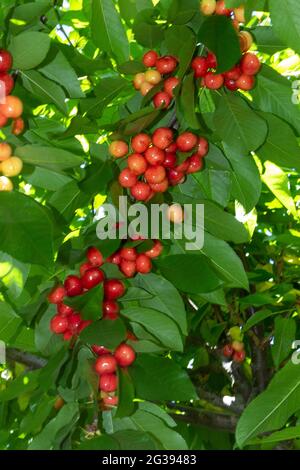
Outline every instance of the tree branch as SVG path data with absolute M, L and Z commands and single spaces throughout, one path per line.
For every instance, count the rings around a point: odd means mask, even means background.
M 31 370 L 42 368 L 47 364 L 47 360 L 44 359 L 29 353 L 23 352 L 17 349 L 13 348 L 8 348 L 6 351 L 6 357 L 12 361 L 18 362 L 22 364 L 27 365 Z
M 211 392 L 203 390 L 203 389 L 199 387 L 198 386 L 197 391 L 199 398 L 215 406 L 223 409 L 229 412 L 235 413 L 235 414 L 239 415 L 243 412 L 244 408 L 245 407 L 234 402 L 230 404 L 228 404 L 224 403 L 223 398 L 220 396 Z
M 181 411 L 183 413 L 171 413 L 171 415 L 174 420 L 179 420 L 191 424 L 198 426 L 202 426 L 210 428 L 216 430 L 229 432 L 234 434 L 238 420 L 237 417 L 230 415 L 214 413 L 206 410 L 192 409 L 194 408 L 178 406 L 175 403 L 174 406 L 170 404 L 169 407 L 176 408 L 177 411 Z

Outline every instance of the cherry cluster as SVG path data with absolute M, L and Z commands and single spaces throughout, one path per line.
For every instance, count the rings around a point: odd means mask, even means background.
M 0 128 L 5 127 L 9 119 L 13 119 L 12 132 L 14 135 L 18 135 L 22 133 L 24 129 L 24 122 L 21 116 L 23 112 L 23 103 L 18 97 L 10 95 L 14 87 L 14 78 L 8 73 L 12 67 L 13 61 L 12 55 L 6 49 L 0 49 Z
M 138 253 L 136 247 L 123 247 L 110 257 L 106 260 L 119 266 L 120 271 L 127 277 L 129 278 L 133 277 L 136 273 L 145 274 L 149 273 L 152 268 L 152 262 L 151 260 L 157 257 L 162 253 L 163 249 L 162 243 L 158 240 L 156 240 L 152 248 L 148 250 L 143 253 Z
M 236 8 L 230 9 L 232 8 L 227 8 L 224 0 L 201 0 L 200 9 L 202 13 L 206 16 L 210 16 L 214 14 L 227 16 L 232 18 L 235 25 L 239 25 L 239 23 L 245 23 L 245 15 L 244 6 L 242 5 Z
M 173 56 L 169 55 L 159 57 L 156 51 L 150 49 L 143 57 L 143 64 L 149 69 L 144 73 L 139 73 L 135 75 L 133 82 L 135 89 L 140 91 L 143 96 L 147 95 L 151 89 L 163 81 L 163 89 L 154 95 L 153 100 L 154 106 L 158 108 L 168 108 L 174 96 L 173 92 L 175 87 L 179 84 L 180 80 L 175 76 L 170 75 L 176 70 L 178 63 L 177 59 Z
M 0 177 L 0 191 L 13 191 L 13 184 L 9 177 L 16 177 L 21 173 L 23 166 L 22 160 L 18 157 L 12 155 L 12 149 L 10 145 L 4 142 L 0 144 L 0 174 L 4 175 Z
M 128 156 L 129 150 L 128 144 L 124 141 L 113 141 L 109 148 L 110 154 L 116 158 L 121 158 L 127 156 L 127 167 L 121 171 L 119 178 L 119 182 L 122 187 L 129 189 L 132 197 L 139 201 L 148 201 L 157 193 L 162 193 L 167 191 L 168 187 L 183 183 L 187 174 L 198 172 L 203 168 L 203 158 L 208 154 L 208 142 L 206 139 L 188 131 L 181 133 L 176 139 L 172 128 L 162 127 L 155 130 L 151 137 L 144 133 L 140 133 L 134 136 L 131 141 L 131 152 Z
M 95 371 L 99 376 L 99 388 L 101 391 L 101 396 L 104 406 L 112 407 L 118 405 L 118 397 L 115 393 L 118 387 L 118 378 L 116 373 L 118 367 L 123 368 L 129 367 L 134 362 L 136 355 L 134 350 L 130 345 L 123 343 L 117 347 L 113 353 L 102 346 L 98 346 L 94 345 L 92 348 L 93 351 L 98 357 L 95 362 L 94 367 Z
M 235 340 L 231 343 L 226 344 L 223 349 L 223 355 L 227 358 L 232 358 L 234 362 L 241 363 L 245 360 L 246 355 L 243 342 Z

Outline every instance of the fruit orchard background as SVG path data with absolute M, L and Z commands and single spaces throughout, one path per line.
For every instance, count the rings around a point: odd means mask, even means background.
M 14 192 L 0 194 L 0 339 L 7 344 L 7 364 L 0 369 L 0 448 L 9 449 L 165 449 L 298 448 L 300 436 L 300 366 L 291 362 L 292 344 L 299 335 L 299 224 L 300 116 L 297 101 L 300 40 L 300 9 L 298 0 L 245 0 L 246 30 L 251 31 L 255 41 L 252 48 L 263 62 L 255 88 L 247 93 L 205 89 L 195 82 L 189 65 L 204 44 L 215 52 L 225 71 L 236 63 L 236 45 L 226 17 L 220 21 L 201 15 L 198 0 L 124 0 L 16 1 L 2 0 L 0 13 L 1 45 L 13 53 L 16 84 L 13 94 L 22 98 L 24 105 L 25 132 L 17 138 L 8 126 L 1 129 L 0 136 L 10 144 L 24 163 L 22 175 L 14 178 Z M 79 338 L 74 347 L 51 333 L 49 323 L 56 310 L 46 299 L 53 285 L 78 269 L 88 247 L 93 244 L 109 257 L 118 247 L 118 242 L 101 242 L 96 238 L 94 212 L 106 200 L 115 204 L 122 191 L 117 182 L 119 169 L 107 151 L 111 136 L 128 140 L 142 130 L 148 132 L 171 123 L 181 132 L 190 130 L 207 138 L 210 146 L 203 171 L 189 176 L 186 181 L 158 197 L 158 201 L 205 204 L 205 245 L 200 249 L 185 253 L 183 241 L 164 241 L 164 250 L 151 273 L 124 280 L 128 291 L 122 300 L 121 318 L 106 330 L 94 330 L 106 347 L 114 348 L 125 339 L 126 329 L 133 331 L 139 341 L 131 342 L 138 356 L 128 372 L 119 372 L 119 407 L 102 411 L 92 365 L 95 356 L 88 345 Z M 179 60 L 178 75 L 181 81 L 169 109 L 155 109 L 147 96 L 143 98 L 132 86 L 133 75 L 144 70 L 141 57 L 150 48 L 161 54 L 174 54 Z M 244 341 L 246 356 L 244 363 L 229 362 L 222 353 L 230 332 Z M 90 299 L 92 311 L 101 318 L 99 299 Z M 239 7 L 239 1 L 227 0 L 227 7 Z

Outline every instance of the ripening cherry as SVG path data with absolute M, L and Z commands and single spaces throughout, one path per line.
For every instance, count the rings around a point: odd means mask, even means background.
M 11 118 L 15 119 L 20 117 L 23 111 L 23 106 L 22 102 L 18 97 L 9 95 L 11 96 L 6 96 L 4 103 L 0 104 L 0 114 L 1 114 L 7 118 Z
M 235 91 L 239 88 L 236 81 L 231 79 L 225 79 L 224 84 L 227 89 L 231 91 Z
M 163 163 L 163 162 L 165 158 L 165 154 L 163 150 L 155 146 L 153 146 L 148 149 L 147 149 L 145 153 L 145 157 L 149 164 L 154 165 Z
M 66 292 L 64 286 L 60 285 L 58 285 L 54 287 L 48 295 L 47 298 L 49 303 L 54 304 L 61 304 L 66 294 Z
M 237 87 L 242 90 L 244 91 L 248 91 L 253 89 L 255 85 L 255 77 L 252 75 L 250 75 L 242 74 L 238 80 L 236 82 Z
M 81 264 L 80 269 L 79 267 L 80 276 L 83 277 L 83 275 L 90 269 L 94 267 L 88 262 L 84 262 L 86 263 Z
M 180 81 L 177 77 L 168 77 L 164 82 L 164 90 L 170 97 L 174 97 L 174 89 L 179 85 Z
M 186 160 L 184 160 L 181 164 L 177 165 L 174 169 L 179 172 L 185 173 L 187 171 L 189 164 L 189 162 L 187 158 Z
M 6 73 L 1 73 L 0 76 L 0 82 L 2 82 L 4 87 L 6 97 L 8 94 L 9 96 L 12 91 L 15 85 L 14 80 L 12 76 Z
M 109 354 L 111 352 L 106 348 L 104 346 L 92 345 L 92 350 L 96 355 L 100 356 L 105 354 Z
M 82 322 L 81 316 L 77 313 L 74 313 L 68 317 L 68 327 L 69 329 L 72 334 L 78 334 L 79 329 Z
M 177 66 L 177 60 L 175 57 L 171 56 L 165 56 L 158 58 L 156 62 L 156 69 L 163 75 L 167 74 L 172 73 L 174 72 Z
M 128 154 L 128 146 L 126 142 L 121 140 L 116 140 L 111 143 L 109 147 L 109 151 L 112 156 L 116 158 L 121 158 Z
M 155 67 L 157 59 L 159 57 L 156 51 L 152 50 L 151 50 L 144 54 L 143 59 L 143 63 L 145 66 L 146 67 Z
M 13 59 L 12 56 L 9 51 L 8 51 L 4 49 L 0 49 L 0 71 L 1 73 L 6 72 L 12 68 Z
M 94 366 L 95 370 L 98 375 L 106 374 L 110 374 L 115 372 L 117 368 L 117 362 L 114 356 L 110 354 L 106 354 L 99 357 L 98 357 L 96 361 Z
M 172 153 L 170 154 L 176 153 L 177 149 L 177 145 L 176 142 L 172 142 L 165 150 L 166 153 Z
M 224 346 L 222 350 L 223 355 L 228 358 L 231 358 L 234 352 L 234 351 L 231 344 L 228 344 Z
M 4 127 L 4 125 L 5 127 L 8 121 L 8 118 L 2 114 L 0 114 L 0 128 Z
M 204 138 L 203 137 L 199 137 L 197 146 L 196 151 L 197 154 L 201 157 L 205 157 L 207 154 L 209 149 L 209 145 L 208 141 Z
M 195 173 L 201 170 L 203 166 L 203 159 L 198 155 L 200 154 L 195 154 L 188 158 L 189 165 L 186 171 L 187 174 L 189 174 Z
M 83 290 L 81 280 L 78 276 L 73 275 L 69 275 L 66 279 L 64 283 L 65 291 L 66 291 L 66 295 L 70 297 L 77 296 L 81 295 Z
M 239 65 L 236 65 L 231 69 L 223 74 L 225 79 L 232 80 L 236 80 L 240 77 L 242 73 L 241 69 Z
M 13 156 L 8 159 L 3 161 L 1 165 L 1 170 L 4 176 L 8 177 L 12 177 L 16 176 L 20 174 L 23 167 L 23 163 L 21 159 L 17 157 Z
M 137 176 L 128 168 L 126 168 L 121 171 L 121 172 L 118 179 L 121 186 L 125 188 L 130 188 L 135 185 L 137 181 Z
M 151 193 L 151 189 L 149 185 L 148 184 L 141 181 L 139 181 L 131 188 L 130 189 L 131 195 L 137 200 L 141 201 L 145 201 L 150 197 Z
M 117 376 L 114 374 L 104 374 L 100 376 L 99 383 L 99 389 L 105 392 L 114 392 L 117 388 L 118 384 L 117 380 Z
M 121 261 L 121 257 L 119 252 L 114 253 L 111 257 L 110 262 L 114 264 L 119 265 Z
M 161 254 L 163 250 L 163 246 L 160 240 L 156 240 L 152 248 L 149 250 L 145 252 L 145 255 L 152 259 L 155 258 L 157 258 Z
M 120 367 L 127 367 L 131 365 L 135 360 L 136 355 L 134 349 L 130 346 L 124 343 L 123 343 L 115 350 L 114 355 L 115 358 L 117 362 Z
M 91 320 L 83 320 L 80 324 L 78 330 L 78 334 L 79 334 L 86 328 L 93 323 L 92 322 Z
M 254 54 L 249 52 L 245 54 L 244 54 L 240 62 L 241 69 L 243 74 L 248 75 L 256 75 L 261 67 L 261 63 L 257 56 Z M 1 108 L 0 111 L 1 113 Z
M 213 15 L 215 11 L 216 7 L 216 0 L 202 0 L 200 4 L 200 9 L 203 14 L 203 15 L 208 16 Z
M 216 5 L 215 13 L 218 15 L 221 15 L 230 16 L 232 10 L 228 8 L 226 8 L 225 1 L 223 0 L 217 0 Z
M 234 16 L 236 20 L 240 23 L 245 23 L 245 10 L 244 6 L 239 6 L 241 7 L 234 8 Z
M 195 78 L 205 77 L 203 76 L 205 76 L 207 72 L 209 67 L 208 66 L 207 58 L 198 56 L 194 58 L 191 64 L 192 69 L 193 67 Z
M 165 168 L 174 168 L 176 166 L 177 158 L 175 153 L 166 153 L 165 159 L 164 160 L 162 164 Z
M 168 173 L 168 175 L 169 183 L 173 186 L 183 183 L 185 179 L 185 175 L 183 172 L 179 172 L 176 168 L 171 168 Z
M 90 264 L 95 267 L 100 267 L 103 263 L 104 262 L 102 253 L 95 247 L 91 246 L 93 247 L 89 247 L 86 254 L 87 259 Z
M 220 74 L 215 74 L 211 72 L 208 72 L 204 79 L 204 82 L 205 86 L 209 89 L 216 90 L 222 87 L 224 82 L 224 79 L 222 75 Z
M 140 93 L 141 91 L 142 96 L 146 96 L 154 86 L 154 85 L 151 84 L 145 81 L 145 82 L 142 83 L 140 89 Z
M 81 279 L 82 288 L 90 290 L 91 289 L 99 284 L 104 281 L 105 277 L 103 271 L 99 269 L 94 267 L 86 271 Z
M 128 278 L 130 278 L 134 276 L 136 272 L 136 262 L 134 261 L 130 261 L 123 259 L 122 260 L 119 266 L 119 267 L 122 273 Z
M 239 352 L 243 351 L 244 349 L 244 344 L 242 342 L 238 341 L 233 341 L 232 343 L 232 347 L 234 351 Z
M 24 131 L 25 125 L 24 120 L 20 117 L 15 119 L 14 119 L 12 123 L 12 127 L 11 131 L 13 135 L 18 136 Z
M 4 176 L 0 176 L 0 192 L 9 192 L 13 190 L 13 185 L 12 181 L 8 178 Z
M 166 172 L 165 168 L 161 165 L 155 165 L 157 166 L 152 166 L 147 169 L 144 176 L 145 176 L 146 181 L 150 184 L 157 184 L 162 182 L 166 177 Z
M 131 146 L 134 152 L 138 154 L 142 154 L 143 153 L 149 148 L 151 144 L 151 140 L 150 136 L 145 133 L 139 133 L 132 138 L 131 142 Z
M 217 67 L 217 62 L 216 55 L 214 53 L 210 52 L 207 55 L 206 59 L 208 68 L 211 68 L 216 69 Z
M 170 104 L 172 99 L 170 95 L 164 91 L 159 91 L 153 98 L 153 102 L 155 107 L 158 108 L 162 107 L 163 108 L 167 108 Z
M 182 208 L 179 204 L 175 203 L 168 207 L 167 215 L 168 219 L 175 224 L 177 224 L 182 223 L 182 222 L 184 219 L 184 212 Z
M 242 363 L 245 360 L 246 354 L 244 350 L 241 351 L 235 352 L 234 352 L 233 356 L 233 360 L 238 363 Z
M 134 153 L 130 155 L 129 156 L 127 160 L 128 167 L 132 173 L 133 173 L 138 176 L 144 174 L 148 166 L 147 162 L 143 155 L 142 155 L 138 153 Z
M 69 306 L 62 303 L 61 303 L 57 305 L 57 314 L 63 317 L 66 317 L 74 313 L 74 310 Z
M 166 178 L 159 183 L 152 183 L 151 182 L 150 187 L 153 193 L 163 193 L 167 191 L 169 187 L 169 182 L 167 178 Z
M 135 261 L 137 256 L 137 253 L 135 248 L 133 247 L 124 247 L 119 251 L 121 258 L 122 258 L 128 261 Z
M 162 127 L 155 130 L 152 136 L 152 141 L 154 146 L 162 150 L 164 150 L 168 148 L 172 143 L 173 139 L 173 133 L 172 129 L 166 127 Z
M 152 268 L 152 264 L 151 260 L 148 256 L 144 254 L 139 254 L 136 260 L 136 268 L 137 272 L 142 274 L 146 274 L 150 272 Z
M 239 33 L 239 37 L 241 49 L 242 52 L 245 52 L 249 50 L 253 43 L 253 38 L 251 34 L 247 31 L 242 31 L 240 32 Z
M 176 141 L 178 148 L 181 152 L 188 152 L 192 150 L 197 145 L 198 139 L 196 135 L 191 132 L 185 132 L 178 136 L 178 137 Z
M 64 342 L 65 341 L 70 341 L 72 339 L 73 335 L 71 331 L 69 330 L 67 330 L 63 335 Z
M 114 300 L 118 298 L 123 296 L 125 292 L 125 287 L 122 281 L 115 279 L 109 279 L 104 282 L 104 292 L 106 300 Z
M 103 303 L 102 308 L 103 306 L 103 318 L 107 318 L 111 320 L 114 320 L 118 318 L 120 310 L 120 308 L 117 302 L 113 300 L 104 300 Z
M 134 86 L 136 90 L 140 90 L 142 85 L 145 81 L 145 74 L 143 73 L 139 73 L 135 75 L 133 82 Z
M 118 405 L 118 396 L 109 396 L 109 395 L 103 398 L 103 404 L 107 407 L 114 407 Z
M 61 334 L 65 333 L 68 328 L 68 322 L 67 318 L 60 315 L 55 315 L 51 320 L 50 324 L 50 328 L 53 333 L 57 334 Z
M 148 70 L 145 74 L 145 81 L 153 85 L 156 85 L 160 83 L 162 79 L 162 77 L 159 71 L 155 70 Z
M 11 157 L 12 153 L 12 149 L 10 145 L 4 142 L 3 142 L 1 143 L 0 144 L 0 162 L 6 160 Z

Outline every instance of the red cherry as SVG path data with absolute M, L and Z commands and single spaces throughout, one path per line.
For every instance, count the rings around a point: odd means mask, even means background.
M 197 154 L 195 154 L 188 158 L 189 165 L 186 171 L 187 174 L 189 174 L 197 172 L 201 170 L 203 166 L 203 159 Z
M 112 255 L 111 260 L 110 262 L 114 264 L 119 265 L 121 261 L 121 257 L 119 252 L 116 252 L 116 253 Z
M 149 197 L 151 194 L 151 190 L 150 186 L 146 183 L 139 181 L 131 188 L 131 190 L 130 191 L 132 196 L 137 200 L 140 201 L 146 201 Z
M 66 317 L 74 313 L 74 310 L 69 306 L 62 303 L 57 305 L 57 311 L 58 315 L 61 315 L 62 317 Z
M 144 54 L 143 59 L 143 63 L 145 66 L 146 67 L 154 67 L 159 56 L 158 55 L 155 50 L 151 50 Z
M 115 141 L 114 141 L 110 144 L 109 149 L 110 154 L 115 158 L 121 158 L 128 154 L 128 146 L 126 142 L 121 140 L 117 140 Z
M 188 152 L 192 150 L 197 144 L 198 139 L 196 135 L 190 132 L 185 132 L 178 136 L 176 143 L 178 147 L 179 150 L 183 152 Z
M 68 330 L 64 333 L 63 338 L 66 341 L 70 341 L 73 336 L 72 332 Z
M 122 258 L 129 261 L 135 261 L 137 256 L 137 253 L 135 248 L 133 247 L 124 247 L 119 251 L 121 258 Z
M 11 131 L 13 135 L 19 136 L 24 131 L 25 125 L 24 121 L 20 116 L 19 118 L 13 119 L 12 125 L 12 129 Z
M 131 146 L 134 152 L 139 153 L 144 153 L 151 144 L 151 139 L 148 134 L 143 133 L 139 133 L 133 137 L 131 142 Z
M 234 80 L 229 79 L 225 79 L 225 80 L 224 84 L 227 89 L 231 91 L 236 91 L 238 89 L 237 82 Z
M 103 271 L 97 268 L 91 268 L 84 274 L 81 280 L 82 285 L 84 289 L 91 289 L 99 284 L 104 281 L 105 277 Z
M 90 325 L 92 324 L 92 321 L 90 320 L 83 320 L 79 326 L 78 329 L 78 334 Z
M 103 398 L 103 403 L 108 407 L 113 407 L 118 405 L 118 396 L 107 396 Z
M 0 76 L 0 82 L 4 83 L 3 84 L 2 86 L 4 87 L 6 97 L 8 94 L 9 96 L 12 91 L 15 85 L 14 80 L 11 75 L 10 75 L 6 73 L 1 73 Z
M 244 54 L 240 62 L 241 69 L 243 74 L 248 75 L 256 75 L 261 67 L 261 63 L 257 56 L 253 53 L 247 52 L 248 53 Z
M 130 331 L 127 331 L 127 335 L 126 336 L 128 340 L 133 341 L 137 341 L 137 337 Z
M 112 300 L 107 300 L 103 302 L 103 318 L 107 318 L 111 320 L 114 320 L 118 318 L 119 314 L 120 308 L 117 302 Z
M 177 149 L 177 145 L 176 142 L 172 142 L 165 150 L 166 153 L 172 153 L 170 154 L 176 153 Z
M 50 304 L 60 304 L 63 300 L 66 294 L 65 288 L 61 285 L 58 285 L 54 287 L 48 295 L 47 298 Z
M 236 65 L 231 69 L 223 74 L 225 79 L 232 80 L 236 80 L 240 77 L 242 73 L 241 69 L 239 65 Z
M 207 88 L 215 90 L 221 88 L 224 82 L 224 79 L 222 75 L 220 74 L 215 74 L 211 72 L 208 72 L 204 79 L 204 83 Z
M 233 356 L 233 360 L 238 363 L 242 363 L 245 360 L 246 354 L 244 350 L 240 351 L 238 351 L 234 352 Z
M 187 171 L 189 164 L 189 160 L 187 159 L 173 169 L 177 170 L 176 171 L 185 173 Z
M 183 183 L 185 179 L 185 174 L 182 172 L 177 171 L 175 168 L 173 168 L 169 170 L 168 175 L 169 183 L 173 186 Z
M 177 158 L 175 153 L 166 153 L 166 155 L 163 163 L 161 164 L 166 168 L 173 168 L 176 164 Z
M 114 356 L 117 362 L 120 367 L 127 367 L 131 365 L 134 361 L 136 356 L 135 352 L 132 347 L 124 343 L 122 343 L 116 350 L 115 349 Z
M 134 276 L 136 272 L 136 262 L 134 261 L 122 260 L 120 264 L 120 269 L 123 274 L 128 278 L 130 278 Z
M 50 328 L 53 333 L 60 334 L 65 333 L 68 328 L 68 320 L 67 318 L 60 315 L 55 315 L 51 320 L 50 324 Z
M 207 154 L 209 149 L 209 145 L 208 141 L 204 138 L 203 137 L 199 137 L 198 142 L 197 148 L 197 152 L 196 153 L 201 157 L 205 157 Z
M 105 392 L 114 392 L 117 388 L 118 384 L 117 380 L 117 376 L 114 374 L 104 374 L 100 376 L 99 383 L 99 389 Z
M 138 176 L 143 174 L 146 170 L 148 166 L 147 162 L 143 155 L 137 153 L 133 153 L 128 157 L 127 162 L 129 170 L 133 173 Z
M 100 267 L 103 263 L 103 256 L 101 252 L 95 247 L 91 247 L 89 248 L 88 248 L 86 256 L 88 261 L 92 266 L 96 267 Z
M 180 81 L 177 77 L 168 77 L 164 82 L 164 90 L 170 97 L 174 97 L 174 89 L 179 85 Z
M 83 275 L 90 269 L 94 267 L 90 264 L 91 263 L 86 262 L 82 264 L 79 269 L 80 273 L 80 276 L 83 277 Z
M 122 281 L 115 279 L 109 279 L 111 280 L 106 280 L 104 283 L 104 290 L 105 298 L 108 300 L 115 300 L 115 299 L 123 296 L 125 292 L 125 287 Z
M 155 130 L 152 136 L 152 141 L 155 149 L 156 146 L 159 149 L 164 150 L 166 149 L 172 144 L 173 140 L 173 133 L 172 129 L 166 127 L 162 127 Z
M 94 366 L 96 373 L 100 375 L 105 374 L 111 374 L 115 372 L 117 368 L 117 362 L 114 356 L 110 354 L 104 354 L 106 355 L 101 355 L 96 361 Z
M 207 58 L 198 56 L 200 57 L 195 57 L 192 62 L 191 67 L 193 68 L 195 77 L 196 78 L 204 77 L 206 74 L 208 70 L 208 65 Z
M 177 65 L 177 60 L 175 57 L 171 56 L 164 56 L 159 58 L 158 58 L 156 62 L 156 69 L 163 75 L 171 73 L 176 69 Z
M 64 285 L 66 291 L 66 295 L 70 297 L 78 296 L 81 295 L 83 290 L 80 278 L 74 275 L 71 275 L 66 278 Z
M 79 314 L 75 313 L 76 314 L 72 314 L 68 319 L 68 325 L 69 329 L 72 333 L 73 334 L 77 334 L 79 329 L 82 322 L 81 316 Z
M 139 254 L 136 260 L 136 268 L 137 272 L 144 274 L 146 274 L 150 272 L 152 268 L 152 264 L 151 260 L 148 256 L 144 254 Z
M 150 163 L 152 165 L 160 164 L 164 161 L 165 157 L 165 154 L 163 150 L 157 147 L 153 146 L 152 145 L 145 153 L 145 157 L 149 164 Z
M 169 182 L 167 178 L 166 178 L 159 183 L 154 183 L 150 184 L 150 186 L 151 190 L 155 193 L 163 193 L 167 191 L 169 186 Z
M 130 169 L 126 168 L 122 170 L 119 176 L 119 182 L 122 187 L 126 188 L 130 188 L 135 185 L 137 181 L 137 177 Z
M 207 64 L 209 69 L 210 68 L 216 69 L 217 67 L 217 60 L 215 54 L 214 54 L 211 52 L 209 52 L 206 58 Z
M 23 103 L 18 97 L 10 95 L 5 97 L 5 99 L 4 103 L 0 104 L 0 114 L 4 115 L 5 117 L 14 119 L 18 118 L 22 115 L 23 109 Z
M 232 357 L 232 356 L 234 352 L 233 348 L 232 348 L 231 344 L 228 344 L 224 346 L 222 352 L 224 356 L 229 358 Z
M 0 49 L 0 72 L 6 72 L 12 68 L 13 59 L 11 53 L 4 49 Z
M 155 94 L 155 96 L 153 98 L 153 102 L 155 107 L 158 108 L 162 107 L 163 108 L 168 108 L 169 104 L 170 105 L 172 98 L 169 94 L 164 91 L 162 91 Z
M 242 74 L 241 76 L 236 82 L 237 87 L 242 90 L 247 91 L 248 91 L 254 88 L 255 84 L 255 78 L 254 76 Z
M 145 173 L 145 177 L 146 181 L 150 184 L 157 184 L 162 182 L 166 177 L 166 171 L 164 167 L 160 165 L 156 165 L 158 166 L 153 166 L 148 168 Z
M 223 0 L 218 0 L 216 4 L 215 14 L 220 15 L 230 16 L 232 10 L 228 8 L 226 8 L 225 1 Z
M 145 252 L 145 255 L 152 259 L 155 258 L 157 258 L 161 254 L 163 250 L 163 246 L 161 242 L 158 240 L 156 240 L 153 247 L 149 250 Z
M 8 118 L 5 116 L 1 114 L 0 115 L 0 128 L 4 127 L 4 125 L 5 127 L 8 121 Z
M 92 351 L 99 356 L 110 353 L 110 351 L 106 348 L 104 346 L 92 345 Z

